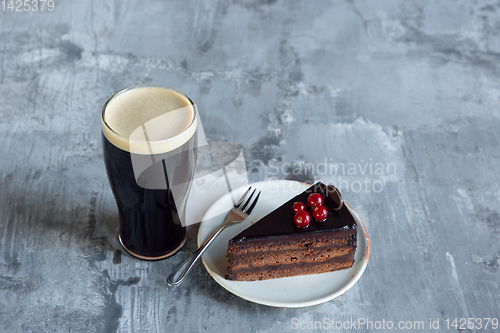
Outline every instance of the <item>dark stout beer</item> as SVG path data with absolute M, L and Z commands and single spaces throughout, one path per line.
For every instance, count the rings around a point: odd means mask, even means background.
M 187 195 L 194 172 L 196 157 L 196 143 L 197 116 L 194 104 L 186 95 L 168 87 L 144 85 L 125 89 L 112 96 L 103 107 L 102 116 L 102 133 L 104 160 L 108 177 L 118 208 L 120 224 L 120 241 L 125 250 L 132 255 L 142 259 L 154 260 L 166 258 L 179 250 L 186 240 L 186 228 L 182 226 L 172 192 L 172 186 L 176 186 L 177 191 Z M 182 202 L 182 196 L 176 195 L 177 203 Z

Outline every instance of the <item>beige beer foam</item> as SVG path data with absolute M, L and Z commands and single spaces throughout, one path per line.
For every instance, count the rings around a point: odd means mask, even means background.
M 117 93 L 104 105 L 102 129 L 105 136 L 112 144 L 123 150 L 138 154 L 155 154 L 167 152 L 180 147 L 192 137 L 196 130 L 197 124 L 195 107 L 189 99 L 181 93 L 166 87 L 148 85 L 129 88 Z

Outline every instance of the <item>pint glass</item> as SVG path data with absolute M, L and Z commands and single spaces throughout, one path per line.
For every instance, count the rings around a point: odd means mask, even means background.
M 121 244 L 128 253 L 140 259 L 155 260 L 166 258 L 180 250 L 186 239 L 186 228 L 180 222 L 177 205 L 184 203 L 182 197 L 188 195 L 194 173 L 197 154 L 197 114 L 195 105 L 186 95 L 172 88 L 156 85 L 139 85 L 122 90 L 112 96 L 105 104 L 102 110 L 102 136 L 105 167 L 118 209 L 120 225 L 119 238 Z M 172 186 L 176 186 L 177 194 L 182 189 L 183 196 L 177 195 L 175 202 L 172 193 Z

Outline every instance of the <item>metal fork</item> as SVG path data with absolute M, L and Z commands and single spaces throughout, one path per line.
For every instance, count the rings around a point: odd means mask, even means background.
M 249 215 L 257 203 L 261 193 L 260 190 L 251 204 L 250 203 L 257 189 L 254 189 L 250 196 L 243 205 L 243 202 L 250 191 L 252 187 L 250 186 L 249 188 L 229 212 L 226 219 L 194 253 L 193 255 L 184 262 L 172 273 L 167 277 L 167 283 L 171 286 L 173 286 L 181 284 L 186 275 L 190 272 L 194 265 L 201 257 L 208 247 L 226 226 L 244 221 Z

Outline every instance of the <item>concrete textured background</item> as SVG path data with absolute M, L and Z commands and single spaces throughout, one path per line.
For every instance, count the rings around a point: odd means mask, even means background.
M 293 317 L 301 321 L 360 318 L 397 321 L 438 319 L 500 317 L 500 182 L 498 177 L 500 161 L 500 2 L 488 0 L 424 1 L 413 0 L 387 1 L 349 0 L 327 1 L 79 1 L 55 0 L 54 11 L 14 12 L 0 8 L 0 320 L 0 332 L 246 332 L 289 332 Z M 332 302 L 301 309 L 272 308 L 248 302 L 226 291 L 213 281 L 200 263 L 180 288 L 167 288 L 164 277 L 195 249 L 196 227 L 191 228 L 185 249 L 170 259 L 154 263 L 136 260 L 124 254 L 116 240 L 118 217 L 104 169 L 100 138 L 100 109 L 107 98 L 119 89 L 140 83 L 156 83 L 172 86 L 186 93 L 197 103 L 208 140 L 242 145 L 251 182 L 272 178 L 340 183 L 345 199 L 365 221 L 371 240 L 370 264 L 359 282 L 348 292 Z M 322 164 L 347 166 L 343 169 L 305 168 Z

